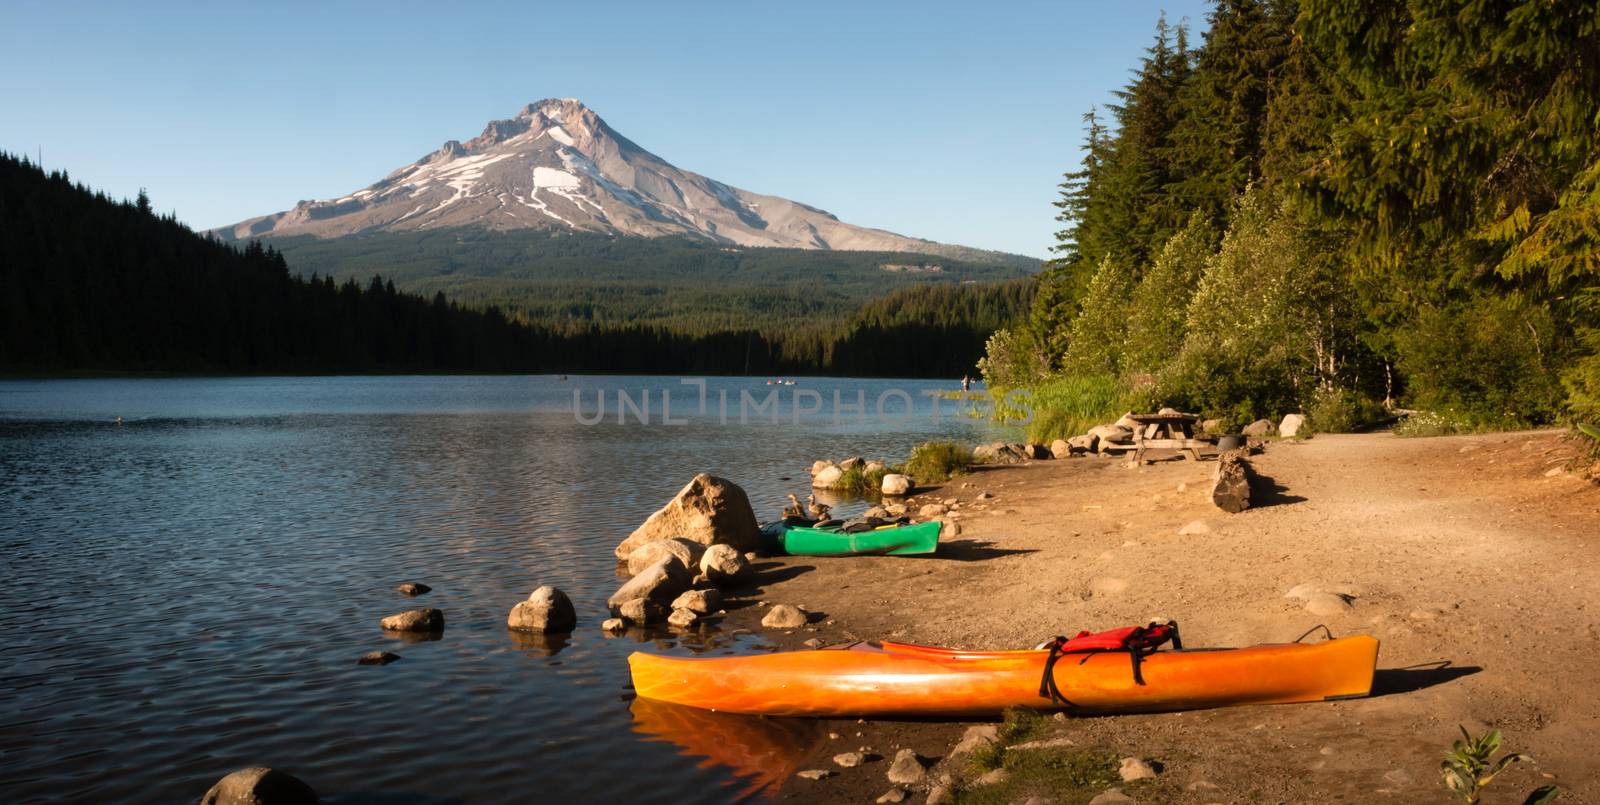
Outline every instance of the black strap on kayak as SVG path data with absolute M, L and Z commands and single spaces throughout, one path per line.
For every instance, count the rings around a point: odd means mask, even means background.
M 1324 624 L 1318 624 L 1293 641 L 1295 643 L 1300 643 L 1308 637 L 1315 633 L 1319 629 L 1323 631 L 1327 640 L 1333 640 L 1335 637 L 1329 628 Z
M 1163 642 L 1170 640 L 1175 651 L 1183 648 L 1177 621 L 1169 621 L 1165 624 L 1152 623 L 1146 627 L 1134 627 L 1124 640 L 1122 648 L 1094 648 L 1066 651 L 1065 646 L 1072 641 L 1062 636 L 1057 636 L 1049 642 L 1049 652 L 1044 667 L 1039 692 L 1040 696 L 1048 699 L 1054 704 L 1070 707 L 1075 706 L 1059 690 L 1054 680 L 1053 671 L 1057 662 L 1069 653 L 1084 655 L 1078 664 L 1082 665 L 1095 654 L 1124 651 L 1129 654 L 1133 679 L 1137 685 L 1146 685 L 1141 668 L 1143 658 L 1155 652 Z
M 1056 663 L 1061 657 L 1066 656 L 1059 651 L 1067 639 L 1062 636 L 1056 636 L 1050 643 L 1050 648 L 1044 668 L 1039 691 L 1040 696 L 1049 699 L 1052 704 L 1067 707 L 1076 707 L 1072 702 L 1062 695 L 1053 678 L 1053 670 Z

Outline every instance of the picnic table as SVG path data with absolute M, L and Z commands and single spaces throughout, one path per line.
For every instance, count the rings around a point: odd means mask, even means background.
M 1149 449 L 1173 449 L 1187 452 L 1195 461 L 1200 461 L 1199 448 L 1205 442 L 1194 437 L 1194 429 L 1200 418 L 1198 414 L 1170 413 L 1130 414 L 1130 418 L 1138 424 L 1134 429 L 1134 455 L 1132 461 L 1134 465 L 1142 464 L 1145 451 Z

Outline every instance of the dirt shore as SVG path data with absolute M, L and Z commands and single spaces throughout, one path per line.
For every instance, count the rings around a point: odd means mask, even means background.
M 1103 757 L 1149 757 L 1163 768 L 1157 781 L 1119 787 L 1140 802 L 1447 802 L 1437 763 L 1458 730 L 1501 729 L 1508 747 L 1535 758 L 1505 773 L 1485 795 L 1485 802 L 1516 802 L 1539 785 L 1559 783 L 1563 802 L 1600 802 L 1600 758 L 1588 743 L 1600 725 L 1600 582 L 1600 488 L 1560 471 L 1578 452 L 1562 433 L 1550 431 L 1406 440 L 1388 434 L 1334 435 L 1272 444 L 1252 461 L 1260 479 L 1257 508 L 1229 516 L 1208 502 L 1210 462 L 1164 460 L 1136 469 L 1093 457 L 981 469 L 916 498 L 915 504 L 955 499 L 961 531 L 930 558 L 781 558 L 764 565 L 764 585 L 728 621 L 760 632 L 761 602 L 798 604 L 820 615 L 814 627 L 771 635 L 780 646 L 881 639 L 976 648 L 1028 648 L 1053 635 L 1176 617 L 1190 646 L 1227 646 L 1289 641 L 1321 622 L 1338 634 L 1368 633 L 1382 640 L 1373 697 L 1356 701 L 1048 721 L 1047 732 Z M 787 800 L 870 801 L 891 788 L 885 775 L 896 749 L 910 747 L 932 762 L 946 755 L 969 723 L 816 722 L 814 740 L 790 763 L 776 797 Z M 962 785 L 973 773 L 961 763 L 943 763 L 929 773 L 952 775 L 956 793 L 994 801 L 1086 801 L 1108 786 L 1092 781 L 1076 788 L 1020 775 L 989 790 Z M 1350 596 L 1348 612 L 1318 616 L 1286 593 L 1304 583 Z M 832 764 L 833 754 L 865 748 L 882 759 L 844 770 Z M 804 768 L 838 772 L 818 781 L 791 776 Z

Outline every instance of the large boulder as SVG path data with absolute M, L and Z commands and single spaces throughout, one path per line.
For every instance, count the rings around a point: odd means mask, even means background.
M 843 474 L 843 470 L 837 466 L 830 465 L 815 474 L 812 479 L 812 488 L 817 489 L 831 489 L 838 485 L 839 481 Z
M 669 503 L 653 514 L 615 549 L 617 559 L 626 559 L 638 546 L 651 542 L 675 538 L 681 538 L 703 545 L 723 543 L 732 545 L 742 550 L 755 550 L 760 544 L 760 529 L 745 491 L 730 481 L 703 473 L 695 476 Z
M 1253 422 L 1245 426 L 1242 430 L 1243 435 L 1254 437 L 1258 437 L 1267 435 L 1273 431 L 1273 423 L 1269 420 L 1261 419 Z
M 857 456 L 844 459 L 837 464 L 842 471 L 848 471 L 854 468 L 860 468 L 864 470 L 865 460 L 861 457 Z
M 1066 440 L 1068 445 L 1073 451 L 1086 453 L 1095 452 L 1098 446 L 1099 438 L 1097 435 L 1091 433 L 1073 437 Z
M 1058 459 L 1065 459 L 1070 457 L 1073 453 L 1072 446 L 1066 439 L 1054 439 L 1050 445 L 1050 452 L 1053 458 Z
M 533 591 L 529 598 L 516 604 L 509 614 L 507 624 L 510 629 L 535 632 L 567 632 L 575 629 L 576 619 L 574 606 L 566 594 L 553 586 L 545 585 Z
M 1049 446 L 1041 444 L 1025 444 L 1023 447 L 1023 453 L 1027 458 L 1035 460 L 1046 460 L 1055 458 Z
M 410 610 L 383 618 L 379 623 L 383 630 L 406 632 L 436 632 L 444 630 L 444 617 L 441 610 L 433 608 Z
M 832 462 L 825 460 L 818 460 L 813 463 L 809 471 L 809 474 L 814 477 L 820 472 L 828 467 L 833 466 Z
M 665 558 L 671 558 L 677 561 L 687 570 L 692 571 L 697 568 L 706 546 L 680 538 L 675 538 L 642 544 L 626 557 L 627 568 L 630 575 L 635 575 Z
M 1237 513 L 1250 507 L 1250 490 L 1251 470 L 1243 449 L 1229 451 L 1221 454 L 1218 459 L 1218 463 L 1213 475 L 1212 500 L 1224 512 Z
M 205 793 L 201 800 L 201 805 L 316 805 L 320 800 L 311 787 L 292 775 L 266 767 L 251 767 L 232 772 L 221 779 Z
M 622 604 L 633 599 L 644 598 L 665 606 L 691 586 L 691 577 L 688 572 L 675 558 L 667 557 L 648 567 L 623 584 L 608 600 L 608 606 L 615 610 Z
M 884 472 L 887 468 L 883 462 L 878 460 L 869 460 L 863 465 L 862 470 L 865 474 L 870 475 L 877 472 Z
M 1297 436 L 1305 423 L 1305 417 L 1297 413 L 1292 413 L 1283 417 L 1278 427 L 1279 435 L 1286 438 L 1291 438 Z
M 699 569 L 712 583 L 726 584 L 737 580 L 748 574 L 751 568 L 750 561 L 736 549 L 728 545 L 714 545 L 707 548 L 700 561 Z
M 904 496 L 910 494 L 914 486 L 911 477 L 901 474 L 888 474 L 882 477 L 880 488 L 882 494 L 890 496 Z

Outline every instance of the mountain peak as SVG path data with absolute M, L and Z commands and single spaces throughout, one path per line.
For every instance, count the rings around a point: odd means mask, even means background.
M 554 120 L 559 120 L 568 115 L 581 115 L 586 112 L 593 112 L 579 100 L 574 98 L 547 98 L 536 102 L 528 104 L 518 113 L 517 118 L 541 116 Z
M 752 193 L 673 166 L 614 131 L 592 110 L 575 98 L 548 98 L 527 104 L 511 118 L 490 121 L 478 136 L 463 143 L 453 141 L 367 187 L 336 199 L 301 203 L 291 210 L 248 220 L 218 231 L 226 237 L 245 238 L 275 235 L 343 236 L 377 231 L 404 231 L 451 227 L 571 230 L 644 237 L 687 236 L 731 246 L 926 252 L 940 244 L 847 224 L 822 210 L 778 197 Z

